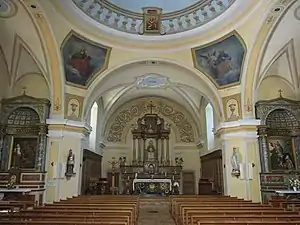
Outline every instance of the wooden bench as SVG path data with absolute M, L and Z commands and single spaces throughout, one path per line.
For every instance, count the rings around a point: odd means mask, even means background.
M 106 225 L 110 224 L 121 225 L 135 225 L 138 214 L 138 198 L 132 196 L 128 197 L 100 196 L 90 196 L 88 197 L 77 197 L 69 199 L 52 204 L 47 204 L 42 207 L 36 207 L 32 210 L 21 210 L 20 212 L 0 215 L 0 223 L 7 224 L 26 224 L 30 225 L 39 224 L 48 224 L 46 225 L 55 224 L 95 224 Z
M 296 224 L 300 225 L 300 214 L 290 211 L 285 211 L 285 209 L 281 207 L 273 207 L 270 205 L 265 205 L 249 201 L 245 201 L 241 199 L 225 197 L 217 197 L 213 196 L 204 198 L 202 197 L 171 197 L 170 211 L 175 221 L 179 225 L 195 225 L 202 224 L 200 225 L 213 224 L 264 224 Z

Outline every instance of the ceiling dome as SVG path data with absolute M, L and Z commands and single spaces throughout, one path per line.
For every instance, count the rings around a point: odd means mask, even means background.
M 144 19 L 142 7 L 156 7 L 162 9 L 161 26 L 165 35 L 179 33 L 197 28 L 211 21 L 222 14 L 237 1 L 235 0 L 176 0 L 178 1 L 170 0 L 163 0 L 165 1 L 157 0 L 107 0 L 71 0 L 77 8 L 95 21 L 110 28 L 132 34 L 140 34 Z
M 171 0 L 141 0 L 125 0 L 127 1 L 121 0 L 107 0 L 111 3 L 120 8 L 130 11 L 134 12 L 141 13 L 143 7 L 155 7 L 162 8 L 164 13 L 168 13 L 176 11 L 179 11 L 192 5 L 196 3 L 205 2 L 205 0 L 175 0 L 177 1 Z

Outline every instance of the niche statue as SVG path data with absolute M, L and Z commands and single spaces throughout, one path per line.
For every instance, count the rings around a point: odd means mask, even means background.
M 231 158 L 232 170 L 231 174 L 234 176 L 239 177 L 240 175 L 240 165 L 237 153 L 237 150 L 234 146 L 233 151 L 233 153 Z
M 74 155 L 71 148 L 69 151 L 68 157 L 67 160 L 66 174 L 65 172 L 66 177 L 70 177 L 76 174 L 74 173 L 75 157 L 75 153 Z

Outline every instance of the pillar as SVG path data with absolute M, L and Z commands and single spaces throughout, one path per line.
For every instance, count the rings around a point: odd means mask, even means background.
M 164 163 L 165 158 L 164 153 L 164 140 L 166 140 L 162 138 L 161 141 L 161 163 Z
M 137 154 L 136 149 L 136 138 L 134 138 L 133 141 L 133 151 L 132 160 L 132 164 L 135 165 L 137 160 L 137 156 L 136 152 Z
M 47 173 L 46 178 L 46 189 L 44 201 L 49 203 L 70 197 L 81 195 L 81 179 L 82 173 L 83 151 L 86 147 L 88 131 L 88 127 L 84 123 L 67 120 L 57 120 L 51 119 L 46 122 L 49 123 L 47 152 L 46 159 L 46 169 Z M 74 169 L 75 175 L 69 178 L 69 179 L 65 176 L 68 153 L 71 148 L 75 156 L 75 164 Z
M 260 160 L 258 146 L 257 125 L 261 122 L 256 120 L 248 120 L 246 121 L 239 121 L 238 124 L 228 123 L 224 123 L 222 128 L 217 129 L 216 135 L 220 138 L 220 143 L 222 143 L 222 153 L 223 175 L 223 180 L 224 194 L 254 201 L 255 202 L 260 202 L 261 198 L 260 187 Z M 240 162 L 240 171 L 241 173 L 239 177 L 232 175 L 232 167 L 231 160 L 233 153 L 233 148 L 237 149 L 239 164 Z
M 166 140 L 166 160 L 168 163 L 169 164 L 170 163 L 170 159 L 169 144 L 169 137 L 168 137 L 164 140 Z
M 299 164 L 300 166 L 300 128 L 298 127 L 299 128 L 295 128 L 291 131 L 291 135 L 293 140 L 293 147 L 295 151 L 296 160 L 295 164 L 298 165 L 298 168 L 295 169 L 299 169 L 300 168 Z
M 258 140 L 259 148 L 260 162 L 261 172 L 264 173 L 268 173 L 269 171 L 268 151 L 267 134 L 267 126 L 261 125 L 260 125 L 258 126 L 257 127 Z
M 142 160 L 142 140 L 140 136 L 138 139 L 138 162 L 139 164 Z

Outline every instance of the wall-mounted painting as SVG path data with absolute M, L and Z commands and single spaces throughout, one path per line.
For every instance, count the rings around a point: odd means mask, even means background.
M 294 170 L 296 167 L 295 162 L 295 156 L 292 145 L 292 140 L 288 138 L 269 138 L 268 141 L 269 159 L 269 163 L 271 170 Z
M 86 87 L 89 83 L 94 77 L 94 75 L 103 71 L 107 68 L 109 58 L 111 49 L 110 48 L 93 42 L 84 38 L 73 32 L 71 32 L 66 38 L 62 45 L 62 48 L 61 48 L 64 65 L 66 81 L 69 84 L 77 86 Z
M 193 60 L 195 68 L 196 68 L 202 72 L 212 80 L 218 88 L 223 88 L 239 84 L 241 76 L 244 59 L 246 52 L 245 46 L 243 42 L 236 32 L 234 33 L 222 38 L 222 39 L 210 44 L 192 49 Z
M 38 138 L 36 137 L 16 137 L 14 138 L 13 139 L 13 143 L 10 156 L 10 167 L 12 167 L 24 169 L 34 169 L 36 164 L 36 158 L 38 151 Z

